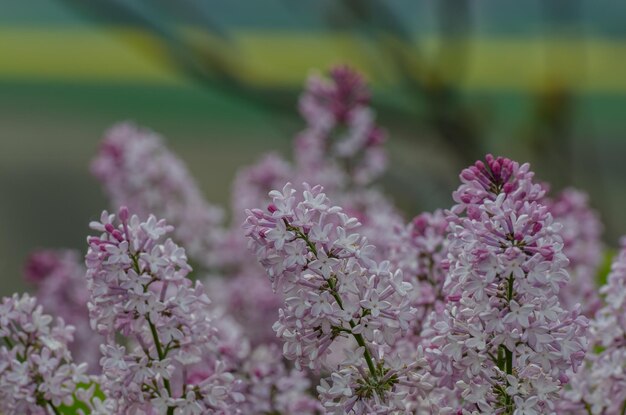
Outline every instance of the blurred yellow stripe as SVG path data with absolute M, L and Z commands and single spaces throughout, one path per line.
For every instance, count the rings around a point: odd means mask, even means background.
M 242 31 L 234 33 L 228 44 L 197 30 L 180 31 L 197 53 L 209 50 L 224 68 L 250 84 L 265 86 L 299 86 L 311 68 L 325 68 L 334 63 L 350 63 L 364 70 L 372 70 L 370 77 L 380 84 L 393 85 L 399 80 L 391 62 L 391 52 L 403 54 L 411 63 L 409 70 L 417 78 L 431 77 L 427 73 L 435 73 L 457 86 L 469 90 L 526 90 L 557 82 L 581 92 L 626 92 L 626 43 L 597 38 L 578 39 L 574 38 L 551 39 L 539 38 L 488 38 L 476 37 L 462 40 L 420 39 L 419 50 L 426 58 L 419 56 L 417 47 L 386 40 L 382 49 L 362 39 L 345 34 L 262 31 Z M 24 79 L 132 82 L 181 85 L 186 82 L 160 40 L 152 34 L 131 28 L 74 29 L 62 28 L 6 28 L 0 28 L 0 79 Z M 433 55 L 443 44 L 447 53 L 440 56 L 438 68 L 426 67 Z M 466 51 L 469 57 L 466 63 L 457 59 Z
M 39 29 L 27 28 L 0 28 L 0 79 L 35 79 L 73 81 L 109 81 L 163 83 L 169 84 L 181 82 L 181 78 L 171 63 L 159 41 L 151 35 L 137 30 L 118 29 L 98 30 L 58 28 Z M 139 53 L 134 47 L 140 48 L 143 53 Z

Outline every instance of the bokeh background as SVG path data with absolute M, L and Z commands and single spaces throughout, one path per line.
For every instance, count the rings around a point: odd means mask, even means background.
M 325 70 L 332 64 L 348 63 L 363 71 L 373 87 L 375 108 L 388 131 L 391 168 L 380 184 L 411 216 L 421 211 L 448 206 L 460 169 L 488 151 L 532 163 L 540 179 L 550 182 L 555 190 L 571 185 L 588 191 L 605 224 L 605 240 L 613 246 L 626 227 L 626 2 L 615 0 L 481 0 L 253 0 L 150 0 L 0 0 L 0 295 L 22 288 L 21 266 L 29 251 L 39 247 L 68 247 L 83 249 L 88 222 L 107 206 L 98 185 L 87 170 L 103 131 L 116 121 L 133 120 L 166 135 L 170 147 L 185 160 L 211 202 L 228 205 L 231 180 L 239 167 L 252 162 L 264 151 L 275 150 L 288 154 L 293 135 L 303 126 L 296 111 L 297 96 L 307 75 L 314 69 Z

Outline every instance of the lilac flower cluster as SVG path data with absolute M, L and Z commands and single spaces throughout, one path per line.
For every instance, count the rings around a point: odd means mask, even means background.
M 25 266 L 24 274 L 27 281 L 34 285 L 36 289 L 35 294 L 46 313 L 62 318 L 67 323 L 74 327 L 73 340 L 68 346 L 75 361 L 88 363 L 89 372 L 94 374 L 99 372 L 99 346 L 104 339 L 91 329 L 87 305 L 89 294 L 85 278 L 86 270 L 78 252 L 70 250 L 41 250 L 32 253 L 29 257 Z
M 280 350 L 275 344 L 259 346 L 243 360 L 240 369 L 240 376 L 245 379 L 245 387 L 240 391 L 246 398 L 245 402 L 239 405 L 239 409 L 242 414 L 253 414 L 258 413 L 269 414 L 315 415 L 323 412 L 323 407 L 320 402 L 308 393 L 312 383 L 303 372 L 288 368 L 281 355 Z
M 330 375 L 323 379 L 317 391 L 327 411 L 331 413 L 389 413 L 403 410 L 408 390 L 421 387 L 415 371 L 420 362 L 404 362 L 394 358 L 393 349 L 396 340 L 408 330 L 410 322 L 415 318 L 415 312 L 410 306 L 408 295 L 411 285 L 404 282 L 400 271 L 392 272 L 389 262 L 378 263 L 370 258 L 374 247 L 353 230 L 359 225 L 357 220 L 343 213 L 341 208 L 332 205 L 320 186 L 310 187 L 305 184 L 301 197 L 289 183 L 281 191 L 271 191 L 272 202 L 266 212 L 259 210 L 250 211 L 245 227 L 261 263 L 266 269 L 274 288 L 285 293 L 285 304 L 279 311 L 279 318 L 273 328 L 284 342 L 283 354 L 290 360 L 294 360 L 297 368 L 324 369 L 330 371 Z M 350 356 L 332 363 L 330 357 L 337 345 L 348 347 Z
M 21 295 L 15 294 L 11 297 L 3 298 L 0 304 L 0 412 L 6 414 L 58 414 L 62 405 L 70 406 L 74 404 L 74 394 L 78 384 L 91 381 L 85 373 L 87 368 L 85 364 L 75 365 L 67 346 L 72 339 L 74 328 L 70 326 L 66 326 L 61 318 L 53 325 L 53 317 L 43 313 L 42 306 L 37 304 L 36 299 L 26 294 Z
M 406 226 L 399 230 L 400 237 L 396 243 L 391 244 L 392 250 L 390 254 L 391 261 L 394 266 L 402 270 L 405 280 L 414 287 L 410 294 L 412 298 L 412 304 L 418 312 L 412 326 L 413 335 L 420 337 L 425 328 L 430 326 L 430 320 L 442 313 L 446 298 L 443 288 L 447 273 L 448 233 L 448 221 L 443 211 L 439 210 L 432 213 L 426 212 L 417 216 Z
M 89 237 L 85 268 L 70 251 L 41 251 L 30 257 L 24 275 L 35 286 L 42 310 L 29 295 L 4 299 L 0 307 L 0 413 L 8 414 L 63 412 L 77 399 L 86 414 L 263 414 L 267 415 L 368 414 L 468 414 L 529 415 L 553 413 L 607 415 L 626 411 L 626 290 L 626 247 L 616 260 L 606 286 L 597 293 L 593 280 L 601 255 L 600 222 L 582 193 L 568 189 L 553 199 L 546 196 L 547 186 L 536 183 L 529 165 L 490 155 L 463 171 L 452 209 L 420 214 L 407 223 L 391 200 L 372 185 L 385 168 L 384 132 L 376 123 L 363 77 L 347 67 L 336 67 L 325 77 L 312 75 L 299 104 L 307 127 L 296 137 L 292 163 L 273 153 L 238 174 L 233 189 L 231 226 L 222 221 L 221 210 L 206 202 L 181 160 L 167 149 L 158 135 L 127 123 L 110 129 L 91 168 L 117 210 L 117 216 L 106 213 L 90 225 L 97 235 Z M 192 281 L 187 252 L 198 267 Z M 45 312 L 61 317 L 55 326 Z
M 528 167 L 507 159 L 488 156 L 486 164 L 479 162 L 461 173 L 463 183 L 453 195 L 458 204 L 450 211 L 451 233 L 449 251 L 449 270 L 445 288 L 448 298 L 444 317 L 434 325 L 436 333 L 429 350 L 433 373 L 440 378 L 441 385 L 457 389 L 465 410 L 478 413 L 529 414 L 552 413 L 558 398 L 558 392 L 568 380 L 568 370 L 576 370 L 585 355 L 587 319 L 577 310 L 563 310 L 558 299 L 559 288 L 568 281 L 567 264 L 558 230 L 547 208 L 536 201 L 542 197 L 541 187 L 534 184 Z
M 115 208 L 126 206 L 131 211 L 143 217 L 153 214 L 167 219 L 175 228 L 175 240 L 183 244 L 191 257 L 200 264 L 210 268 L 220 265 L 220 260 L 215 254 L 215 246 L 220 240 L 223 211 L 207 203 L 182 161 L 165 147 L 160 136 L 151 131 L 142 129 L 130 123 L 121 123 L 110 129 L 102 142 L 99 153 L 92 163 L 92 172 L 102 183 L 107 194 Z
M 256 340 L 266 342 L 274 333 L 258 331 L 260 327 L 270 327 L 282 299 L 268 291 L 258 278 L 264 271 L 255 263 L 251 264 L 245 248 L 247 243 L 241 236 L 239 225 L 245 218 L 244 210 L 268 205 L 268 194 L 273 189 L 282 188 L 287 181 L 299 183 L 310 182 L 323 185 L 327 194 L 343 207 L 346 213 L 357 218 L 361 223 L 360 233 L 377 243 L 376 260 L 384 261 L 399 239 L 389 229 L 402 227 L 405 222 L 394 205 L 381 193 L 370 187 L 371 181 L 384 171 L 386 155 L 382 145 L 384 135 L 381 128 L 374 124 L 373 110 L 369 107 L 369 92 L 361 76 L 350 68 L 342 66 L 330 69 L 328 77 L 313 75 L 300 99 L 300 110 L 308 126 L 295 139 L 292 164 L 274 153 L 267 154 L 256 164 L 240 171 L 234 182 L 232 203 L 236 222 L 229 232 L 219 256 L 230 258 L 230 264 L 238 264 L 238 273 L 221 285 L 220 298 L 230 310 L 239 316 L 238 320 Z M 241 311 L 237 305 L 255 306 L 269 312 L 263 313 Z M 252 290 L 237 288 L 251 284 L 258 289 Z M 217 289 L 218 284 L 211 284 Z
M 565 392 L 561 410 L 573 413 L 600 415 L 609 414 L 626 414 L 626 240 L 622 240 L 622 250 L 612 264 L 607 283 L 601 288 L 600 293 L 604 295 L 604 305 L 597 312 L 591 326 L 591 347 L 580 372 L 573 376 L 571 388 Z
M 186 276 L 190 270 L 184 250 L 169 239 L 163 237 L 174 229 L 152 216 L 142 222 L 136 215 L 130 216 L 127 208 L 121 208 L 117 217 L 104 211 L 99 222 L 92 222 L 90 227 L 101 234 L 88 238 L 89 250 L 86 256 L 87 276 L 91 297 L 88 304 L 93 328 L 106 337 L 106 342 L 101 346 L 103 379 L 101 387 L 115 408 L 116 414 L 142 410 L 163 413 L 198 414 L 208 412 L 227 413 L 229 405 L 238 397 L 230 392 L 233 381 L 232 375 L 224 371 L 219 361 L 206 376 L 190 380 L 185 376 L 190 367 L 200 362 L 203 355 L 215 352 L 215 329 L 211 323 L 207 306 L 210 302 L 200 281 L 194 284 Z M 174 385 L 172 381 L 177 376 L 181 376 L 180 385 Z M 120 336 L 126 339 L 126 343 L 120 343 Z
M 370 106 L 370 93 L 361 75 L 349 67 L 337 66 L 330 70 L 327 77 L 315 74 L 310 77 L 305 90 L 300 99 L 300 111 L 306 123 L 306 128 L 298 134 L 294 142 L 293 155 L 294 163 L 289 163 L 274 153 L 267 154 L 255 165 L 241 171 L 235 181 L 233 193 L 233 205 L 236 214 L 241 215 L 244 211 L 266 203 L 268 191 L 282 187 L 288 180 L 297 183 L 307 182 L 323 185 L 327 193 L 340 202 L 343 207 L 358 217 L 372 222 L 385 220 L 389 216 L 397 216 L 395 209 L 387 199 L 368 187 L 386 169 L 385 132 L 375 123 L 374 112 Z M 364 223 L 364 228 L 369 228 L 368 224 Z
M 560 234 L 563 240 L 563 252 L 569 260 L 568 268 L 571 279 L 571 283 L 562 288 L 559 294 L 560 302 L 568 308 L 572 308 L 577 302 L 583 306 L 583 312 L 588 318 L 592 318 L 601 305 L 595 280 L 602 257 L 603 246 L 601 240 L 602 225 L 598 216 L 589 206 L 588 197 L 585 193 L 574 189 L 565 189 L 553 199 L 544 200 L 550 211 L 555 221 L 561 224 Z
M 329 71 L 329 79 L 316 75 L 310 76 L 305 92 L 300 99 L 300 111 L 307 123 L 307 128 L 296 138 L 295 153 L 298 165 L 305 170 L 310 179 L 316 179 L 315 183 L 325 184 L 344 180 L 360 186 L 369 183 L 384 171 L 386 164 L 386 154 L 382 145 L 386 139 L 384 131 L 376 125 L 373 111 L 369 108 L 370 94 L 362 76 L 347 66 L 336 66 Z

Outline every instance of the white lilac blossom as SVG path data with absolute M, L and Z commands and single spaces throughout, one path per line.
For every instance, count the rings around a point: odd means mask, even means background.
M 586 336 L 587 320 L 578 309 L 564 310 L 558 300 L 559 288 L 568 281 L 567 259 L 563 253 L 558 224 L 554 223 L 548 209 L 536 200 L 541 197 L 541 189 L 532 182 L 528 165 L 521 165 L 508 159 L 488 157 L 486 165 L 480 162 L 461 173 L 462 184 L 455 194 L 456 205 L 450 214 L 451 230 L 449 250 L 449 273 L 445 288 L 448 298 L 445 316 L 433 325 L 437 334 L 432 340 L 429 352 L 433 374 L 440 377 L 440 385 L 456 389 L 460 395 L 463 412 L 527 415 L 553 413 L 560 389 L 568 382 L 568 372 L 575 371 L 584 357 L 587 346 Z
M 620 414 L 626 413 L 626 240 L 622 240 L 622 250 L 614 261 L 606 284 L 600 289 L 600 293 L 604 295 L 604 306 L 599 309 L 591 323 L 591 347 L 579 372 L 573 376 L 570 388 L 565 391 L 561 408 L 563 412 L 575 414 L 588 414 L 597 415 Z
M 85 276 L 86 270 L 80 255 L 77 251 L 59 249 L 61 250 L 41 250 L 33 252 L 28 258 L 24 270 L 25 279 L 36 287 L 36 297 L 46 313 L 62 318 L 64 322 L 74 327 L 73 340 L 68 346 L 75 361 L 88 363 L 89 373 L 95 374 L 99 372 L 99 346 L 104 339 L 91 329 L 87 304 L 89 297 Z
M 209 317 L 209 300 L 200 282 L 193 282 L 185 276 L 191 271 L 184 249 L 165 236 L 173 231 L 172 227 L 152 216 L 143 222 L 122 206 L 117 216 L 103 211 L 100 221 L 90 223 L 91 228 L 100 234 L 88 238 L 89 248 L 86 258 L 88 285 L 91 295 L 88 305 L 93 328 L 106 337 L 106 342 L 100 347 L 103 355 L 101 361 L 103 378 L 101 387 L 110 401 L 114 402 L 116 413 L 143 411 L 173 414 L 227 413 L 233 398 L 230 391 L 233 381 L 232 375 L 225 371 L 221 362 L 217 360 L 203 378 L 186 379 L 186 373 L 196 364 L 207 365 L 202 363 L 203 355 L 215 352 L 216 342 L 216 331 Z M 176 376 L 183 378 L 176 388 L 170 380 Z
M 29 414 L 58 414 L 62 405 L 72 406 L 76 400 L 73 395 L 78 384 L 91 381 L 85 373 L 87 368 L 86 364 L 75 364 L 68 348 L 68 343 L 72 341 L 73 327 L 65 325 L 60 317 L 54 325 L 52 316 L 43 313 L 42 306 L 37 304 L 37 299 L 26 294 L 20 295 L 15 294 L 11 297 L 5 297 L 0 304 L 0 412 L 6 415 Z M 89 401 L 89 397 L 84 393 L 82 397 Z
M 543 202 L 548 206 L 554 220 L 562 225 L 560 232 L 563 242 L 563 252 L 570 261 L 568 268 L 572 282 L 562 288 L 559 294 L 559 299 L 564 306 L 570 308 L 577 303 L 581 303 L 583 312 L 587 317 L 592 318 L 601 305 L 595 280 L 602 257 L 603 245 L 601 240 L 602 226 L 597 213 L 589 205 L 588 195 L 575 189 L 565 189 L 553 199 L 547 199 Z
M 175 227 L 173 238 L 184 246 L 191 258 L 199 264 L 211 268 L 220 265 L 220 257 L 215 250 L 215 245 L 220 241 L 223 212 L 218 208 L 209 204 L 204 198 L 183 162 L 166 148 L 161 137 L 152 131 L 140 128 L 130 123 L 121 123 L 113 127 L 106 133 L 98 154 L 91 164 L 92 172 L 102 184 L 114 207 L 128 206 L 129 210 L 143 217 L 153 214 L 166 219 Z
M 416 370 L 423 361 L 402 361 L 392 352 L 396 340 L 408 330 L 410 322 L 415 318 L 415 312 L 410 306 L 407 293 L 412 287 L 403 280 L 401 271 L 391 271 L 389 262 L 377 263 L 369 257 L 375 248 L 353 230 L 359 225 L 357 220 L 345 214 L 340 207 L 332 206 L 320 186 L 310 187 L 305 184 L 301 196 L 288 183 L 281 191 L 271 191 L 272 202 L 267 211 L 251 210 L 244 226 L 259 260 L 266 269 L 274 289 L 284 292 L 285 302 L 274 325 L 275 330 L 284 343 L 283 354 L 299 368 L 330 371 L 330 375 L 322 379 L 318 389 L 320 400 L 328 413 L 402 413 L 406 408 L 405 398 L 411 390 L 421 388 L 420 379 Z M 337 343 L 351 348 L 343 360 L 331 363 L 330 355 Z M 352 343 L 340 342 L 348 338 Z

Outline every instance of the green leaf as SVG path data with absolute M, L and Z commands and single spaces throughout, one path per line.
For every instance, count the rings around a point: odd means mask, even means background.
M 596 282 L 598 286 L 602 286 L 606 284 L 608 275 L 610 273 L 612 262 L 614 258 L 617 253 L 615 249 L 607 249 L 604 253 L 603 259 L 598 270 L 596 278 Z
M 74 392 L 74 404 L 70 406 L 64 405 L 59 406 L 58 409 L 61 414 L 68 415 L 78 415 L 80 410 L 85 414 L 89 414 L 90 412 L 89 408 L 85 402 L 78 400 Z M 93 382 L 89 383 L 82 383 L 77 385 L 77 389 L 88 389 L 94 385 L 95 385 L 95 388 L 93 396 L 99 398 L 100 400 L 104 400 L 105 396 L 97 383 Z

